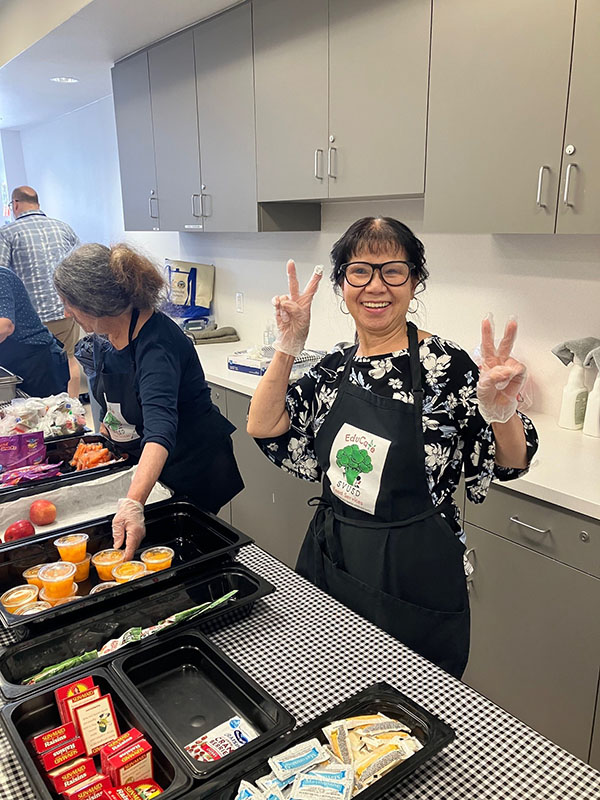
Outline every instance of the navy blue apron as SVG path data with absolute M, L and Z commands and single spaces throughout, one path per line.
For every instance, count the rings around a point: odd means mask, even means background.
M 454 676 L 461 678 L 468 658 L 470 631 L 469 603 L 463 564 L 464 547 L 446 519 L 452 517 L 452 505 L 433 506 L 427 483 L 422 418 L 423 392 L 417 328 L 408 322 L 410 368 L 414 404 L 379 396 L 348 381 L 357 345 L 351 350 L 336 399 L 315 438 L 316 456 L 324 476 L 322 493 L 298 558 L 296 570 L 320 588 Z
M 66 391 L 69 378 L 69 368 L 66 353 L 58 341 L 53 336 L 53 341 L 48 345 L 31 344 L 15 341 L 9 336 L 0 345 L 0 364 L 23 379 L 23 383 L 18 387 L 25 393 L 34 397 L 44 397 Z
M 178 495 L 185 495 L 204 509 L 215 513 L 244 487 L 234 456 L 231 434 L 236 428 L 213 406 L 211 412 L 195 421 L 185 440 L 179 439 L 173 451 L 168 458 L 159 479 Z M 143 433 L 143 411 L 136 384 L 135 343 L 132 336 L 139 317 L 139 309 L 133 309 L 128 334 L 129 356 L 129 370 L 124 373 L 111 373 L 104 370 L 105 352 L 103 348 L 98 357 L 93 393 L 102 408 L 103 420 L 109 436 L 118 448 L 127 452 L 135 463 L 140 458 Z

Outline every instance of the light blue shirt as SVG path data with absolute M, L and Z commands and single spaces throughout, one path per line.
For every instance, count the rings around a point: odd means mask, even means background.
M 43 322 L 60 319 L 65 316 L 63 306 L 53 284 L 53 273 L 60 262 L 80 241 L 69 225 L 59 220 L 49 218 L 40 210 L 33 210 L 20 215 L 16 221 L 0 229 L 0 267 L 11 269 L 21 280 L 25 286 L 35 310 Z

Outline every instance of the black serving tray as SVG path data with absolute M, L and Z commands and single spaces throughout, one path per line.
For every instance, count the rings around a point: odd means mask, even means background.
M 238 593 L 225 604 L 202 615 L 177 624 L 178 631 L 194 628 L 212 631 L 249 616 L 257 600 L 274 591 L 274 586 L 246 567 L 236 563 L 228 563 L 200 576 L 177 577 L 155 591 L 149 586 L 143 596 L 124 602 L 118 596 L 92 616 L 88 617 L 83 627 L 79 621 L 65 624 L 59 619 L 43 633 L 30 632 L 31 638 L 0 650 L 0 691 L 5 698 L 10 699 L 24 697 L 46 686 L 48 681 L 32 685 L 22 685 L 21 681 L 48 666 L 101 647 L 112 638 L 116 638 L 129 628 L 134 626 L 147 627 L 170 615 L 207 601 L 214 600 L 235 589 Z M 89 663 L 89 668 L 104 664 L 138 645 L 128 644 L 126 649 L 107 654 Z M 71 682 L 71 675 L 84 667 L 77 666 L 51 680 L 63 679 L 65 683 Z M 167 631 L 155 635 L 161 639 Z
M 225 560 L 231 561 L 240 548 L 253 540 L 214 515 L 199 508 L 187 500 L 169 499 L 148 507 L 145 512 L 146 534 L 139 551 L 153 545 L 168 545 L 175 550 L 172 566 L 91 596 L 87 596 L 90 589 L 100 581 L 94 567 L 90 566 L 90 578 L 79 585 L 80 601 L 57 606 L 34 616 L 13 615 L 0 605 L 0 622 L 9 629 L 25 626 L 32 630 L 42 630 L 49 620 L 79 620 L 84 622 L 115 597 L 122 603 L 131 596 L 138 597 L 151 586 L 164 583 L 175 575 L 206 570 Z M 62 535 L 78 532 L 88 533 L 89 537 L 87 551 L 92 554 L 112 546 L 112 516 L 3 545 L 0 549 L 0 594 L 24 582 L 22 572 L 29 567 L 42 563 L 57 561 L 59 557 L 53 542 Z
M 42 776 L 43 767 L 39 766 L 25 744 L 30 737 L 54 728 L 61 724 L 54 694 L 56 688 L 72 681 L 64 680 L 47 685 L 29 698 L 5 706 L 0 710 L 3 727 L 17 759 L 40 800 L 55 800 L 58 796 L 48 788 Z M 165 791 L 160 797 L 169 800 L 182 797 L 192 784 L 190 777 L 186 775 L 177 753 L 173 752 L 169 744 L 154 727 L 145 724 L 118 686 L 118 682 L 108 671 L 100 667 L 85 671 L 79 671 L 80 676 L 91 675 L 103 694 L 110 693 L 119 725 L 122 733 L 134 727 L 142 732 L 153 748 L 154 778 Z M 100 761 L 97 755 L 95 760 L 99 770 Z
M 241 779 L 254 783 L 256 779 L 272 772 L 266 759 L 277 755 L 293 745 L 315 737 L 324 744 L 328 742 L 321 729 L 337 720 L 356 715 L 381 712 L 406 724 L 423 745 L 422 749 L 395 767 L 360 793 L 360 800 L 375 800 L 402 781 L 406 776 L 424 764 L 454 739 L 455 735 L 453 729 L 434 715 L 391 686 L 382 682 L 367 687 L 313 720 L 273 742 L 259 754 L 244 763 L 245 770 L 231 781 L 228 773 L 224 773 L 199 786 L 186 795 L 186 800 L 235 800 Z
M 161 641 L 137 647 L 134 653 L 116 658 L 110 663 L 139 712 L 153 720 L 185 760 L 188 772 L 197 779 L 205 780 L 224 770 L 232 778 L 244 771 L 246 760 L 294 726 L 294 718 L 230 659 L 199 632 L 189 632 L 166 634 Z M 257 738 L 217 761 L 198 762 L 184 750 L 184 746 L 234 716 L 240 716 L 249 722 L 259 734 Z
M 112 441 L 103 435 L 94 433 L 84 434 L 79 434 L 45 439 L 45 443 L 48 463 L 54 464 L 62 462 L 60 476 L 46 477 L 13 486 L 0 486 L 0 502 L 6 502 L 34 495 L 104 476 L 130 467 L 134 463 L 126 453 L 122 453 Z M 82 440 L 86 443 L 102 443 L 109 451 L 115 459 L 121 459 L 117 463 L 100 466 L 85 470 L 77 471 L 69 464 L 77 447 Z

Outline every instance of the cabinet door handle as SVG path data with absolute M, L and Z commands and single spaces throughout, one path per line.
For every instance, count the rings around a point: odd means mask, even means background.
M 547 208 L 546 203 L 542 202 L 542 196 L 543 182 L 544 174 L 545 170 L 550 170 L 550 166 L 544 165 L 540 167 L 538 174 L 537 192 L 536 201 L 536 205 L 541 208 Z
M 526 523 L 522 521 L 515 515 L 510 517 L 510 521 L 516 524 L 526 528 L 537 533 L 543 534 L 547 534 L 551 533 L 551 529 L 541 529 Z
M 153 201 L 157 202 L 157 198 L 154 195 L 154 190 L 151 190 L 150 195 L 148 200 L 149 206 L 149 214 L 150 218 L 154 219 L 158 219 L 158 214 L 153 214 L 153 208 L 152 203 Z
M 319 173 L 321 173 L 321 159 L 323 155 L 323 150 L 319 148 L 314 150 L 314 177 L 318 180 L 323 180 L 323 175 Z
M 566 168 L 565 183 L 564 193 L 563 200 L 564 205 L 568 207 L 573 207 L 573 203 L 569 201 L 569 195 L 571 176 L 572 169 L 577 167 L 577 164 L 573 163 L 569 163 Z
M 207 194 L 202 193 L 200 196 L 201 210 L 201 215 L 204 219 L 212 215 L 212 196 Z
M 197 217 L 202 215 L 198 215 L 197 210 L 196 199 L 200 197 L 200 195 L 196 193 L 191 195 L 191 212 L 193 217 Z
M 333 170 L 333 152 L 337 153 L 337 148 L 333 147 L 328 147 L 328 160 L 327 169 L 328 177 L 335 179 L 337 177 Z

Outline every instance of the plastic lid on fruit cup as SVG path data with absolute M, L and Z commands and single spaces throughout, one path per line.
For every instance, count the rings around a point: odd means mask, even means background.
M 107 582 L 103 582 L 98 584 L 90 590 L 89 595 L 95 594 L 108 589 L 115 587 L 120 585 L 115 581 L 111 581 Z
M 164 546 L 156 546 L 154 547 L 148 548 L 141 553 L 140 558 L 142 562 L 160 562 L 174 558 L 174 551 L 172 548 Z
M 42 601 L 49 602 L 53 606 L 58 605 L 67 598 L 73 597 L 77 592 L 79 587 L 77 583 L 73 582 L 70 588 L 69 594 L 64 597 L 56 598 L 48 596 L 44 588 L 39 590 L 39 597 Z
M 124 559 L 125 551 L 111 548 L 100 551 L 92 556 L 92 564 L 107 564 L 120 562 Z
M 54 582 L 63 581 L 74 576 L 76 569 L 75 565 L 69 562 L 64 562 L 60 561 L 43 565 L 38 572 L 39 579 L 43 582 Z
M 40 564 L 27 568 L 22 574 L 23 578 L 27 579 L 28 578 L 32 578 L 38 576 L 39 571 L 45 564 Z
M 84 533 L 77 534 L 70 534 L 66 535 L 54 540 L 53 544 L 58 547 L 61 546 L 73 546 L 81 544 L 89 540 L 89 535 Z
M 116 580 L 127 581 L 140 577 L 146 574 L 147 570 L 145 564 L 140 561 L 129 561 L 116 565 L 112 571 L 113 578 Z
M 9 606 L 13 607 L 22 606 L 32 603 L 37 599 L 39 590 L 37 586 L 30 584 L 23 585 L 20 585 L 4 592 L 0 598 L 0 603 L 5 606 Z
M 15 614 L 20 615 L 29 615 L 36 614 L 49 609 L 52 608 L 51 604 L 47 601 L 36 601 L 23 606 L 16 610 Z

